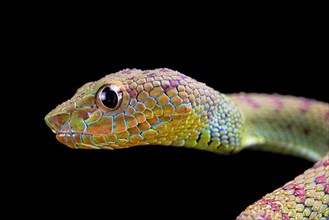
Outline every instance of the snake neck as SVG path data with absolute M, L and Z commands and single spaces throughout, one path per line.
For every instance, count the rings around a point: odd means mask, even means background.
M 179 133 L 177 140 L 184 139 L 181 143 L 177 141 L 172 142 L 172 146 L 181 146 L 193 148 L 210 151 L 223 154 L 229 154 L 238 151 L 241 145 L 241 132 L 243 129 L 243 117 L 236 104 L 225 95 L 218 92 L 208 87 L 206 91 L 210 94 L 201 96 L 201 102 L 192 102 L 192 112 L 190 116 L 187 114 L 180 118 L 180 122 L 178 126 L 174 128 L 173 133 Z M 185 132 L 188 135 L 184 135 Z M 189 126 L 190 124 L 194 126 Z
M 329 105 L 325 103 L 303 98 L 298 98 L 289 96 L 257 94 L 242 94 L 233 94 L 229 96 L 237 105 L 244 117 L 244 129 L 241 135 L 241 144 L 240 149 L 252 147 L 253 148 L 267 151 L 283 153 L 301 157 L 313 161 L 318 161 L 329 152 Z

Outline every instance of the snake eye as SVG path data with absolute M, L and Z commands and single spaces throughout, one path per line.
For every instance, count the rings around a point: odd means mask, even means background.
M 119 87 L 115 85 L 106 85 L 102 87 L 101 87 L 97 93 L 96 102 L 99 107 L 103 110 L 105 111 L 109 111 L 117 109 L 120 105 L 122 101 L 122 93 Z

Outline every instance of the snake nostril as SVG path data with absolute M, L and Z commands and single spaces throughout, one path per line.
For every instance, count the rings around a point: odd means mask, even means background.
M 45 120 L 48 126 L 54 131 L 58 131 L 68 122 L 70 118 L 70 114 L 66 113 L 60 113 L 52 115 L 47 115 L 45 118 Z
M 84 120 L 87 120 L 89 118 L 91 118 L 89 117 L 93 114 L 91 113 L 86 111 L 81 114 L 81 118 Z

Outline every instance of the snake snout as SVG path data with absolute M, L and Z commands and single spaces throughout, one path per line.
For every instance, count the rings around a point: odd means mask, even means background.
M 49 114 L 45 117 L 45 121 L 46 123 L 51 129 L 54 133 L 60 132 L 64 126 L 68 123 L 70 118 L 70 114 L 68 113 L 58 113 L 56 114 Z

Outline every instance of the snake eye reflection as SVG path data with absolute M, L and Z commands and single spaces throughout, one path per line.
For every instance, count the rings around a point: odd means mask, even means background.
M 96 102 L 100 108 L 101 108 L 105 111 L 113 110 L 117 109 L 120 105 L 122 100 L 122 93 L 119 87 L 115 85 L 106 85 L 102 87 L 98 90 Z

